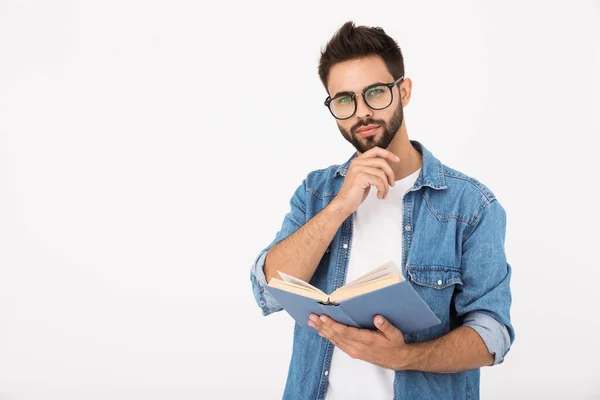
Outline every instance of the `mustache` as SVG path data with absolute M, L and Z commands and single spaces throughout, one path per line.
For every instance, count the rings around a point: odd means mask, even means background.
M 370 119 L 361 120 L 354 125 L 350 128 L 351 133 L 355 134 L 358 129 L 363 126 L 367 126 L 372 124 L 377 125 L 379 125 L 385 128 L 386 124 L 384 120 L 376 120 L 369 118 Z

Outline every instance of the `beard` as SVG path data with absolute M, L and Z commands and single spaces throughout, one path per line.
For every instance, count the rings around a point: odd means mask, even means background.
M 393 139 L 400 128 L 403 120 L 403 110 L 401 102 L 399 102 L 398 107 L 394 112 L 389 122 L 368 118 L 369 119 L 360 120 L 350 129 L 350 133 L 338 124 L 338 128 L 346 140 L 355 147 L 358 152 L 363 153 L 374 147 L 387 148 L 390 143 Z M 361 127 L 369 125 L 373 124 L 381 126 L 383 132 L 366 137 L 362 137 L 355 132 Z

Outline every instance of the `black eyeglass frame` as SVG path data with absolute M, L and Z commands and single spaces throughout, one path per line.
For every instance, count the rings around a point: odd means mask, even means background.
M 356 95 L 361 95 L 366 105 L 370 108 L 374 110 L 381 110 L 386 108 L 390 106 L 393 102 L 393 87 L 403 80 L 405 76 L 401 76 L 401 77 L 395 80 L 394 82 L 386 84 L 379 84 L 381 83 L 374 84 L 366 88 L 363 92 L 359 93 L 352 94 L 351 96 L 354 103 L 354 110 L 350 116 L 345 118 L 339 118 L 335 115 L 331 109 L 330 102 L 340 97 L 348 96 L 348 94 L 342 94 L 332 98 L 328 96 L 324 102 L 324 104 L 328 109 L 334 118 L 341 120 L 345 120 L 351 118 L 356 113 L 357 107 L 357 103 L 355 99 Z M 365 92 L 373 88 L 379 86 L 387 86 L 390 91 L 391 97 L 390 103 L 386 106 L 381 108 L 375 108 L 370 106 L 365 97 Z

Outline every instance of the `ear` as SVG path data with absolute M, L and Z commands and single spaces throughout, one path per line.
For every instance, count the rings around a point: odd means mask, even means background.
M 411 96 L 412 90 L 412 81 L 410 78 L 406 78 L 404 79 L 403 79 L 398 88 L 399 88 L 400 98 L 401 96 L 402 107 L 406 107 L 409 104 Z

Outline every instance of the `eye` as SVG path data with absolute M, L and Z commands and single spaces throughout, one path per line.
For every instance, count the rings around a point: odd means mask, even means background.
M 352 101 L 352 100 L 351 96 L 343 96 L 336 99 L 335 98 L 336 103 L 341 104 L 346 104 Z
M 383 91 L 382 87 L 376 87 L 369 89 L 366 94 L 368 95 L 366 96 L 376 96 L 382 93 L 383 93 Z

